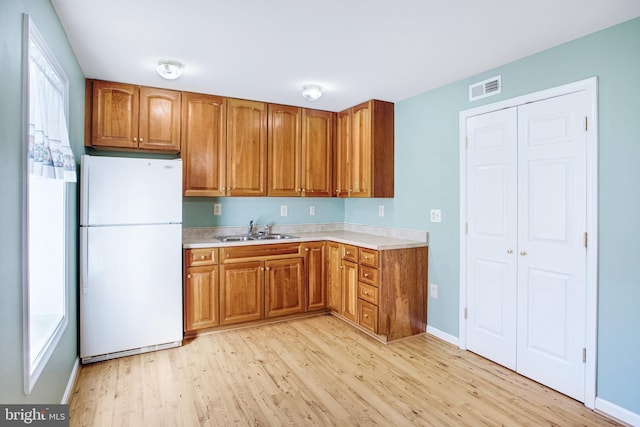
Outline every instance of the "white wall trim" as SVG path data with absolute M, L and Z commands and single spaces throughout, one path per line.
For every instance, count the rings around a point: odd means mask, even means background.
M 620 421 L 627 423 L 633 426 L 640 426 L 640 414 L 635 413 L 631 411 L 621 407 L 601 398 L 595 398 L 595 410 L 603 413 L 607 415 L 615 418 Z
M 459 117 L 459 125 L 460 215 L 459 234 L 460 238 L 459 315 L 459 347 L 466 350 L 466 320 L 463 315 L 467 304 L 467 293 L 466 272 L 467 256 L 465 225 L 468 221 L 467 217 L 466 158 L 466 123 L 468 118 L 481 114 L 582 91 L 586 92 L 589 104 L 589 129 L 587 136 L 587 231 L 589 238 L 586 260 L 586 341 L 587 355 L 585 367 L 585 406 L 592 409 L 595 407 L 596 392 L 597 342 L 598 240 L 598 110 L 598 95 L 597 76 L 587 79 L 510 99 L 461 111 Z
M 456 337 L 429 325 L 427 325 L 426 332 L 426 333 L 434 336 L 453 345 L 458 346 L 459 346 L 459 339 Z
M 69 404 L 71 396 L 74 390 L 76 382 L 79 376 L 80 368 L 80 359 L 77 357 L 75 361 L 64 393 L 62 399 L 61 404 Z

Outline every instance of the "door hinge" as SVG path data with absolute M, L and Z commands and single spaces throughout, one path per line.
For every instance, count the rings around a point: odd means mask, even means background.
M 585 363 L 586 363 L 586 348 L 583 348 L 582 351 L 582 362 Z
M 468 317 L 468 311 L 466 307 L 465 306 L 464 313 L 464 319 L 467 319 Z
M 588 247 L 588 233 L 586 232 L 584 232 L 584 244 L 585 248 Z
M 589 117 L 585 116 L 584 121 L 584 128 L 585 132 L 588 131 L 588 118 Z

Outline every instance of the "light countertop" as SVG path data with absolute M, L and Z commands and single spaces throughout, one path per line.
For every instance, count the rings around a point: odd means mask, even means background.
M 292 242 L 331 241 L 377 250 L 403 249 L 428 246 L 428 235 L 424 232 L 424 239 L 420 240 L 394 236 L 347 230 L 296 231 L 284 233 L 296 237 L 287 239 L 267 240 L 258 240 L 223 242 L 216 237 L 223 235 L 206 229 L 199 229 L 198 232 L 183 233 L 183 248 L 187 249 L 217 247 L 243 246 L 254 245 L 279 244 Z

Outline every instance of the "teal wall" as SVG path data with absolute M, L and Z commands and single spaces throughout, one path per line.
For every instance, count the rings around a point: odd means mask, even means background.
M 430 232 L 429 281 L 439 284 L 439 299 L 429 299 L 429 325 L 458 337 L 459 269 L 459 111 L 595 76 L 599 82 L 599 276 L 597 396 L 640 415 L 640 277 L 636 265 L 640 250 L 640 133 L 638 126 L 640 117 L 640 19 L 636 19 L 481 74 L 396 103 L 395 108 L 395 136 L 396 152 L 395 199 L 387 202 L 392 215 L 377 217 L 378 200 L 349 200 L 345 202 L 345 221 L 355 223 L 374 223 L 387 226 L 426 230 Z M 503 94 L 472 103 L 468 102 L 468 85 L 498 74 L 502 74 Z M 427 221 L 432 208 L 442 208 L 442 224 L 432 224 Z
M 246 226 L 252 219 L 256 225 L 273 224 L 277 225 L 344 222 L 344 200 L 332 198 L 296 198 L 274 197 L 251 198 L 237 197 L 205 198 L 189 197 L 183 199 L 183 226 L 188 227 L 236 226 Z M 214 203 L 220 203 L 222 207 L 222 216 L 213 216 Z M 280 209 L 281 205 L 287 205 L 288 214 L 286 217 L 280 216 Z M 310 216 L 309 211 L 311 206 L 315 207 L 316 212 L 315 216 Z
M 31 394 L 26 397 L 23 392 L 22 265 L 22 230 L 24 214 L 22 207 L 23 163 L 22 118 L 22 48 L 23 12 L 30 15 L 65 71 L 70 81 L 70 138 L 78 160 L 82 152 L 84 105 L 84 78 L 55 12 L 48 0 L 2 0 L 0 19 L 0 142 L 2 153 L 0 157 L 0 248 L 0 372 L 0 403 L 60 403 L 77 355 L 77 228 L 77 185 L 70 185 L 70 204 L 68 214 L 73 234 L 67 237 L 71 245 L 68 285 L 69 324 L 65 333 Z

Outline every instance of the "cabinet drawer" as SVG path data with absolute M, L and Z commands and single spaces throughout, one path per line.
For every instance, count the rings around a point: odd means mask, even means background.
M 377 269 L 361 265 L 359 269 L 359 280 L 367 283 L 374 286 L 378 286 L 378 271 Z
M 350 261 L 357 263 L 358 261 L 358 248 L 359 247 L 350 245 L 344 244 L 342 246 L 342 259 Z
M 266 244 L 246 246 L 238 246 L 221 248 L 221 257 L 222 263 L 253 260 L 257 259 L 262 260 L 267 260 L 293 256 L 302 256 L 301 244 L 297 243 L 290 243 L 288 244 Z
M 378 290 L 377 288 L 361 282 L 359 282 L 358 291 L 358 296 L 359 298 L 368 302 L 377 306 L 378 302 Z
M 185 252 L 185 266 L 197 266 L 217 264 L 218 260 L 218 248 L 202 248 L 200 249 L 187 249 Z
M 364 248 L 359 248 L 359 263 L 363 265 L 367 265 L 378 269 L 378 251 Z
M 365 301 L 359 299 L 358 301 L 359 325 L 369 330 L 374 333 L 378 334 L 378 307 Z

